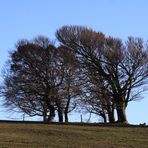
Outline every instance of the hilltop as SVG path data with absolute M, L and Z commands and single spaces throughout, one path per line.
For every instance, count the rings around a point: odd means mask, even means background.
M 44 124 L 32 122 L 6 122 L 2 121 L 4 122 L 0 122 L 0 146 L 2 147 L 21 148 L 19 147 L 35 148 L 39 147 L 40 148 L 76 148 L 96 148 L 100 147 L 107 148 L 114 148 L 118 147 L 122 148 L 127 147 L 141 148 L 147 147 L 148 143 L 147 136 L 148 138 L 148 128 L 146 127 L 130 126 L 123 126 L 125 127 L 117 126 L 112 126 L 100 124 L 101 125 L 93 124 L 62 124 Z

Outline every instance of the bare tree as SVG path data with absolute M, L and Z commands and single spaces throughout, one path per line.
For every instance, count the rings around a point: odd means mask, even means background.
M 148 54 L 147 47 L 144 46 L 144 44 L 140 38 L 136 38 L 130 37 L 125 45 L 121 40 L 111 37 L 107 37 L 102 33 L 94 31 L 85 27 L 79 26 L 64 26 L 56 32 L 56 35 L 61 44 L 65 46 L 76 53 L 78 59 L 83 66 L 90 71 L 94 71 L 103 79 L 103 83 L 106 84 L 116 106 L 117 114 L 118 118 L 118 122 L 127 123 L 127 119 L 125 111 L 129 101 L 135 100 L 137 95 L 144 91 L 143 87 L 147 84 L 148 74 Z M 138 93 L 137 90 L 141 90 Z
M 1 90 L 2 94 L 4 97 L 4 105 L 7 107 L 18 108 L 22 111 L 31 116 L 38 115 L 43 116 L 44 121 L 52 121 L 54 117 L 55 113 L 55 101 L 57 98 L 57 94 L 56 90 L 62 83 L 64 75 L 64 68 L 58 55 L 57 47 L 56 49 L 47 38 L 40 36 L 32 41 L 23 40 L 19 42 L 16 47 L 16 50 L 11 53 L 11 57 L 9 61 L 8 68 L 4 76 L 4 84 Z
M 77 104 L 77 101 L 81 93 L 80 88 L 80 84 L 81 84 L 79 80 L 79 64 L 75 57 L 75 54 L 66 48 L 66 47 L 62 46 L 64 47 L 59 47 L 59 52 L 63 60 L 63 63 L 65 63 L 64 77 L 62 85 L 59 88 L 59 93 L 58 91 L 59 96 L 59 100 L 58 101 L 61 105 L 62 110 L 65 117 L 65 122 L 68 122 L 68 113 L 72 111 L 76 108 Z
M 109 92 L 107 87 L 103 82 L 98 76 L 93 73 L 95 72 L 91 72 L 91 75 L 90 72 L 88 76 L 89 78 L 88 83 L 85 83 L 86 90 L 87 91 L 83 93 L 84 95 L 82 99 L 81 99 L 83 107 L 84 108 L 90 113 L 92 113 L 98 115 L 102 117 L 104 121 L 105 122 L 109 121 L 111 123 L 115 122 L 114 111 L 115 107 L 112 96 L 111 96 L 110 92 Z

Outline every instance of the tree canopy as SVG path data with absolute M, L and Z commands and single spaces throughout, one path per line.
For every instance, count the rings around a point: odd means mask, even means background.
M 115 122 L 114 111 L 117 111 L 118 122 L 124 123 L 128 122 L 125 112 L 129 102 L 139 99 L 142 92 L 147 90 L 148 78 L 148 47 L 141 38 L 129 37 L 125 43 L 121 39 L 112 37 L 111 36 L 107 37 L 101 32 L 97 32 L 89 28 L 81 26 L 64 26 L 57 30 L 56 35 L 60 45 L 56 47 L 47 37 L 40 36 L 30 41 L 26 40 L 22 40 L 17 43 L 15 50 L 11 52 L 10 56 L 4 76 L 4 83 L 1 87 L 1 93 L 4 97 L 5 107 L 17 109 L 31 116 L 37 115 L 42 116 L 44 121 L 52 121 L 55 115 L 55 111 L 57 111 L 59 117 L 59 121 L 63 123 L 63 114 L 65 117 L 65 121 L 68 122 L 68 113 L 78 107 L 82 110 L 99 115 L 104 119 L 104 122 Z
M 115 103 L 119 122 L 127 122 L 125 111 L 129 101 L 135 100 L 139 94 L 143 89 L 145 85 L 148 81 L 148 54 L 147 45 L 144 44 L 141 38 L 137 38 L 129 37 L 125 44 L 119 39 L 111 37 L 105 37 L 104 33 L 94 31 L 88 28 L 80 26 L 64 26 L 56 32 L 56 36 L 63 46 L 64 45 L 71 50 L 76 54 L 78 59 L 82 65 L 86 68 L 88 72 L 95 71 L 95 73 L 99 78 L 102 82 L 104 87 L 103 89 L 107 90 L 112 98 L 114 103 Z M 136 88 L 140 87 L 140 91 Z

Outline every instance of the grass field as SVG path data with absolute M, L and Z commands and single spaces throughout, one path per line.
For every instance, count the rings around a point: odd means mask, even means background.
M 18 123 L 0 123 L 0 147 L 7 148 L 148 148 L 148 128 L 146 127 L 111 127 L 93 126 L 89 126 L 67 125 L 56 125 L 40 124 Z

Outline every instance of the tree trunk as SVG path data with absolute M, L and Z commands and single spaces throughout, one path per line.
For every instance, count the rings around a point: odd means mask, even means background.
M 69 122 L 68 117 L 69 106 L 70 104 L 71 99 L 70 95 L 68 95 L 68 99 L 67 102 L 64 113 L 65 117 L 65 122 Z M 69 93 L 69 89 L 68 87 L 68 91 Z
M 43 115 L 43 122 L 47 122 L 47 108 L 44 108 Z
M 126 110 L 125 105 L 125 103 L 123 102 L 119 102 L 117 105 L 116 103 L 117 107 L 117 113 L 118 121 L 116 122 L 123 123 L 128 123 L 125 110 Z
M 59 122 L 63 122 L 63 112 L 61 108 L 62 107 L 58 107 L 58 112 Z
M 65 108 L 64 114 L 65 116 L 65 122 L 68 122 L 68 108 Z
M 57 99 L 56 98 L 56 103 L 58 110 L 57 108 L 58 114 L 59 122 L 63 122 L 63 113 L 61 100 Z
M 50 105 L 49 107 L 50 113 L 48 119 L 49 122 L 53 122 L 55 115 L 55 109 L 54 105 Z
M 101 114 L 100 112 L 100 115 L 103 119 L 104 121 L 102 122 L 107 123 L 107 120 L 106 115 L 103 111 Z
M 43 116 L 43 122 L 46 122 L 47 120 L 47 115 L 44 111 Z
M 107 111 L 109 123 L 114 123 L 115 122 L 114 111 L 114 105 L 111 106 L 110 105 Z
M 104 123 L 108 123 L 107 122 L 106 116 L 103 116 Z
M 108 115 L 109 123 L 114 123 L 115 122 L 114 111 L 115 110 L 108 112 Z

